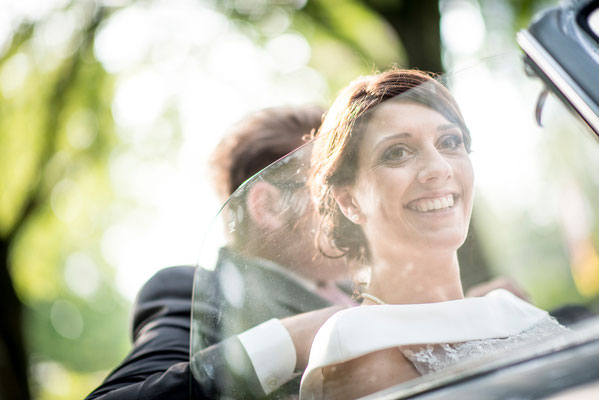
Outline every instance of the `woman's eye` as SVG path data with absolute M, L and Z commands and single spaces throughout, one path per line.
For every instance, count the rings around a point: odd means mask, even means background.
M 386 150 L 382 158 L 387 161 L 401 161 L 407 158 L 411 154 L 408 149 L 401 145 L 395 145 Z
M 463 139 L 458 135 L 448 135 L 441 140 L 440 147 L 444 149 L 456 149 L 463 143 Z

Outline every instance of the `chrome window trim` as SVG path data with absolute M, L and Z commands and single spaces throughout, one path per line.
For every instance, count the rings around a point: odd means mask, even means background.
M 594 34 L 599 37 L 599 8 L 591 12 L 588 17 L 587 22 L 589 27 Z
M 570 76 L 528 31 L 524 30 L 517 33 L 517 42 L 522 49 L 539 67 L 574 107 L 593 131 L 599 135 L 599 118 L 588 105 L 579 93 L 585 93 L 582 89 Z

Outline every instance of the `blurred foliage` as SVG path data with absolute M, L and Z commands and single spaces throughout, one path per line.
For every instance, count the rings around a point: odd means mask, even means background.
M 334 93 L 358 76 L 387 68 L 394 64 L 406 65 L 406 55 L 397 32 L 386 22 L 384 18 L 370 7 L 367 2 L 358 0 L 313 0 L 305 2 L 292 0 L 284 1 L 274 0 L 254 1 L 224 0 L 214 4 L 230 18 L 242 24 L 249 24 L 256 28 L 256 43 L 264 43 L 279 32 L 273 28 L 276 20 L 289 20 L 287 31 L 297 31 L 307 39 L 312 49 L 311 66 L 324 75 Z
M 509 0 L 508 2 L 514 16 L 513 25 L 512 24 L 514 31 L 518 31 L 527 27 L 535 15 L 543 10 L 556 4 L 556 0 Z M 492 2 L 492 0 L 479 0 L 482 2 Z
M 104 9 L 99 1 L 73 1 L 36 21 L 22 20 L 14 31 L 9 45 L 0 54 L 0 236 L 9 246 L 8 265 L 19 300 L 25 305 L 25 327 L 34 397 L 41 399 L 78 399 L 91 391 L 124 356 L 128 348 L 128 303 L 115 288 L 113 268 L 105 260 L 100 247 L 102 234 L 116 217 L 110 207 L 114 197 L 108 170 L 111 152 L 118 143 L 111 111 L 115 80 L 96 59 L 92 50 L 96 29 L 115 11 L 128 6 L 127 1 L 118 7 Z M 213 6 L 235 22 L 258 46 L 283 33 L 299 32 L 311 45 L 310 66 L 323 75 L 333 93 L 360 74 L 367 74 L 394 64 L 409 66 L 407 37 L 401 37 L 393 23 L 393 13 L 400 13 L 407 1 L 379 0 L 214 0 Z M 565 266 L 569 264 L 557 225 L 539 227 L 527 214 L 506 216 L 486 212 L 476 214 L 481 226 L 499 226 L 497 221 L 524 227 L 518 231 L 497 229 L 492 232 L 494 239 L 481 241 L 490 258 L 503 260 L 502 267 L 496 266 L 496 273 L 511 273 L 527 282 L 534 299 L 542 306 L 551 307 L 566 299 L 574 302 L 581 299 Z M 526 25 L 535 11 L 555 2 L 543 0 L 512 1 L 478 0 L 491 40 L 498 36 L 512 43 L 515 31 Z M 66 12 L 75 12 L 78 23 L 61 44 L 45 45 L 44 24 Z M 599 197 L 596 179 L 588 177 L 592 199 Z M 534 243 L 534 247 L 510 247 L 505 243 Z M 502 22 L 497 19 L 499 8 L 507 17 Z M 479 209 L 490 210 L 481 198 Z M 538 260 L 539 251 L 547 256 Z
M 81 18 L 79 27 L 65 41 L 53 47 L 40 47 L 44 42 L 44 20 L 34 24 L 24 20 L 13 36 L 11 44 L 0 59 L 0 87 L 2 99 L 0 110 L 0 229 L 2 240 L 8 243 L 10 252 L 2 267 L 9 266 L 16 292 L 25 306 L 24 331 L 31 363 L 30 378 L 34 397 L 45 399 L 80 398 L 98 383 L 97 371 L 111 369 L 127 352 L 127 322 L 128 304 L 115 289 L 111 268 L 104 261 L 99 248 L 100 238 L 107 222 L 104 217 L 113 198 L 107 169 L 110 152 L 116 141 L 111 113 L 112 79 L 95 59 L 92 50 L 94 34 L 99 24 L 108 14 L 90 2 L 70 5 L 49 15 L 48 19 L 64 13 L 75 12 Z M 81 290 L 74 278 L 95 280 L 82 285 L 90 290 Z M 77 260 L 72 259 L 73 254 L 87 254 Z
M 597 138 L 586 129 L 554 96 L 543 112 L 543 129 L 535 145 L 537 150 L 529 155 L 534 158 L 540 176 L 533 175 L 538 181 L 528 181 L 527 177 L 513 177 L 514 181 L 528 182 L 529 189 L 528 193 L 515 193 L 517 207 L 508 206 L 496 213 L 486 198 L 478 197 L 475 202 L 477 222 L 484 233 L 483 247 L 496 273 L 512 276 L 526 288 L 535 304 L 549 311 L 565 304 L 585 304 L 595 312 L 599 311 L 599 237 L 599 200 L 599 150 Z M 515 144 L 505 141 L 502 147 L 506 151 Z

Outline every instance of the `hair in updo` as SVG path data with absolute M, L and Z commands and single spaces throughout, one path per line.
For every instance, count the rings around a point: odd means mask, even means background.
M 317 237 L 317 241 L 320 251 L 327 257 L 346 257 L 350 260 L 370 261 L 370 252 L 366 238 L 360 226 L 347 219 L 341 211 L 333 195 L 333 188 L 353 184 L 356 178 L 358 150 L 361 142 L 363 128 L 377 105 L 394 98 L 402 102 L 416 102 L 431 108 L 440 113 L 449 121 L 458 125 L 462 131 L 465 148 L 470 153 L 471 138 L 457 104 L 447 89 L 429 74 L 419 71 L 394 68 L 385 72 L 357 79 L 342 91 L 326 114 L 315 141 L 312 156 L 313 167 L 310 185 L 312 196 L 321 219 Z M 337 255 L 330 254 L 330 248 L 340 251 Z

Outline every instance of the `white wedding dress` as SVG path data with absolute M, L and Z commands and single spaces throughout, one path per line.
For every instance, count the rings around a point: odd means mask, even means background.
M 412 363 L 418 372 L 422 375 L 433 372 L 439 372 L 462 361 L 473 360 L 491 354 L 515 348 L 521 345 L 525 345 L 541 341 L 545 339 L 565 332 L 568 329 L 559 324 L 554 318 L 547 316 L 534 326 L 518 334 L 510 336 L 506 338 L 493 338 L 477 340 L 453 344 L 448 343 L 436 344 L 428 344 L 419 348 L 417 351 L 406 349 L 400 349 L 405 357 Z
M 403 305 L 387 305 L 356 307 L 339 312 L 329 319 L 318 332 L 313 343 L 308 364 L 300 385 L 300 399 L 322 399 L 322 368 L 347 361 L 382 349 L 398 347 L 421 375 L 437 372 L 461 362 L 473 360 L 497 352 L 540 341 L 569 330 L 561 325 L 546 312 L 518 298 L 508 291 L 500 289 L 480 298 L 472 298 L 438 303 Z

